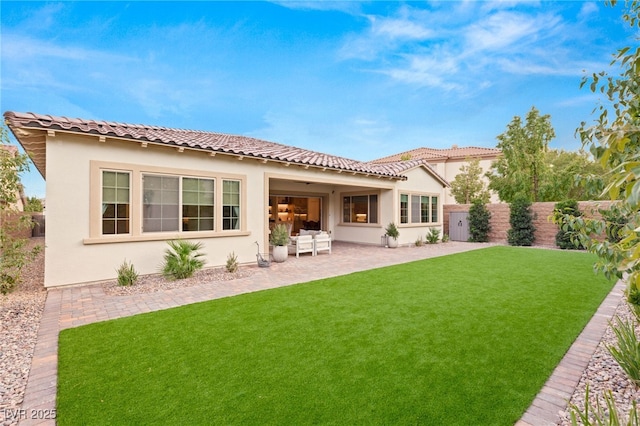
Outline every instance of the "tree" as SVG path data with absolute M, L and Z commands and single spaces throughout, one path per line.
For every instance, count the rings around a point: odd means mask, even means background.
M 461 166 L 460 171 L 456 176 L 451 183 L 451 194 L 459 204 L 469 204 L 476 199 L 478 199 L 485 203 L 489 202 L 490 194 L 486 189 L 481 177 L 482 175 L 482 169 L 480 166 L 480 161 L 477 157 L 476 159 L 467 159 L 465 165 Z
M 535 202 L 540 200 L 541 184 L 548 169 L 545 160 L 549 142 L 555 137 L 555 132 L 551 124 L 549 115 L 541 115 L 536 108 L 532 107 L 526 117 L 526 121 L 523 125 L 521 117 L 516 116 L 508 126 L 506 131 L 497 137 L 499 141 L 497 147 L 502 150 L 503 156 L 492 165 L 492 169 L 487 175 L 490 181 L 489 188 L 497 192 L 501 200 L 509 203 L 518 198 L 524 198 L 530 201 Z
M 533 215 L 530 208 L 532 203 L 526 198 L 521 197 L 514 200 L 513 201 L 510 206 L 510 222 L 511 228 L 507 232 L 507 239 L 509 244 L 513 246 L 531 246 L 535 240 L 535 232 L 536 228 L 533 224 Z
M 595 266 L 597 271 L 603 272 L 607 277 L 625 278 L 627 282 L 627 299 L 636 313 L 640 312 L 640 105 L 640 47 L 625 47 L 617 51 L 612 62 L 620 70 L 618 75 L 610 75 L 606 72 L 594 73 L 591 77 L 583 79 L 582 86 L 590 82 L 591 91 L 605 96 L 608 102 L 597 107 L 599 115 L 591 126 L 584 122 L 578 130 L 583 143 L 606 170 L 604 192 L 612 200 L 617 200 L 614 213 L 602 219 L 590 219 L 567 215 L 565 228 L 572 231 L 574 237 L 600 257 Z M 623 20 L 634 29 L 640 29 L 640 1 L 634 0 L 626 3 L 627 7 L 623 15 Z M 611 224 L 606 219 L 611 216 L 625 218 L 616 225 L 616 237 L 602 240 L 594 237 L 608 231 L 611 235 Z M 614 0 L 610 4 L 617 4 Z
M 540 201 L 558 201 L 570 199 L 581 201 L 588 200 L 600 200 L 604 185 L 602 179 L 605 172 L 601 165 L 592 158 L 589 154 L 582 150 L 577 152 L 551 149 L 544 155 L 548 170 L 540 187 Z
M 0 229 L 0 293 L 5 294 L 14 289 L 20 282 L 21 271 L 28 261 L 40 251 L 39 247 L 30 250 L 25 247 L 27 240 L 15 236 L 23 229 L 31 227 L 31 221 L 29 216 L 17 216 L 16 202 L 22 188 L 20 181 L 20 173 L 28 170 L 28 156 L 19 153 L 10 145 L 7 127 L 1 127 L 0 132 L 0 221 L 2 225 Z
M 25 211 L 28 212 L 43 212 L 44 208 L 42 201 L 42 200 L 36 197 L 27 197 L 27 203 L 25 207 Z
M 490 220 L 491 214 L 486 207 L 485 203 L 479 199 L 475 199 L 469 210 L 470 241 L 475 242 L 489 242 L 489 233 L 491 230 Z

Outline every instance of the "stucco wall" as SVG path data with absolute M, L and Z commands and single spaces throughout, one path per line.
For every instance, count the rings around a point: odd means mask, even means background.
M 267 251 L 268 233 L 268 200 L 270 187 L 303 193 L 318 194 L 328 201 L 326 208 L 326 224 L 334 239 L 379 245 L 384 226 L 390 221 L 398 222 L 398 189 L 437 193 L 442 201 L 443 189 L 423 168 L 409 171 L 409 181 L 398 182 L 394 180 L 333 171 L 239 158 L 219 154 L 213 157 L 206 152 L 187 150 L 180 152 L 175 148 L 150 144 L 145 147 L 138 143 L 108 139 L 102 142 L 96 137 L 83 137 L 56 132 L 55 136 L 47 136 L 46 180 L 47 184 L 47 220 L 45 274 L 45 286 L 49 287 L 115 279 L 118 266 L 126 259 L 132 262 L 140 274 L 158 273 L 167 240 L 180 237 L 202 243 L 208 266 L 222 266 L 231 252 L 235 252 L 240 263 L 255 263 L 256 241 L 260 243 L 262 252 Z M 191 238 L 188 233 L 165 233 L 158 240 L 148 240 L 148 235 L 141 235 L 136 242 L 124 235 L 106 242 L 101 235 L 95 236 L 95 220 L 91 223 L 91 215 L 101 208 L 100 194 L 96 196 L 95 173 L 96 163 L 122 164 L 123 170 L 129 167 L 180 170 L 197 177 L 202 173 L 219 173 L 242 176 L 245 196 L 243 233 Z M 380 192 L 379 224 L 367 227 L 340 226 L 341 208 L 341 194 L 345 192 L 372 189 Z M 401 229 L 401 243 L 413 243 L 416 229 Z M 132 199 L 132 204 L 141 201 Z M 93 184 L 93 197 L 90 190 Z
M 556 203 L 554 202 L 540 202 L 532 204 L 531 208 L 534 215 L 534 225 L 536 228 L 535 235 L 536 239 L 534 245 L 555 247 L 555 236 L 558 231 L 558 227 L 547 219 L 552 213 Z M 487 204 L 487 208 L 491 213 L 491 231 L 489 235 L 489 241 L 499 243 L 507 243 L 507 231 L 511 226 L 509 222 L 510 214 L 510 208 L 509 204 L 503 203 L 496 203 L 492 204 Z M 449 227 L 449 212 L 469 212 L 470 205 L 449 204 L 444 206 L 444 228 L 446 233 L 448 233 Z M 607 207 L 610 203 L 606 201 L 593 202 L 591 201 L 584 201 L 578 203 L 580 211 L 586 216 L 589 216 L 592 211 L 597 210 L 597 206 Z

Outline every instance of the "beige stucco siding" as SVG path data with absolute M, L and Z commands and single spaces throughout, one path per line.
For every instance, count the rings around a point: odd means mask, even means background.
M 443 186 L 422 167 L 406 172 L 409 178 L 406 182 L 385 178 L 282 163 L 230 156 L 186 149 L 182 153 L 176 148 L 149 144 L 145 148 L 139 143 L 110 139 L 100 142 L 98 137 L 89 136 L 83 137 L 58 132 L 47 139 L 47 219 L 45 281 L 47 287 L 76 284 L 114 279 L 119 265 L 125 260 L 132 262 L 140 274 L 158 273 L 167 240 L 179 238 L 202 242 L 208 266 L 223 266 L 229 254 L 235 252 L 240 263 L 254 263 L 258 241 L 262 252 L 267 251 L 268 233 L 268 198 L 270 193 L 280 192 L 321 197 L 323 201 L 323 227 L 337 240 L 379 244 L 385 225 L 392 221 L 398 223 L 400 189 L 438 194 L 442 198 Z M 241 229 L 232 231 L 217 230 L 194 233 L 185 232 L 145 233 L 141 230 L 142 201 L 141 178 L 146 173 L 166 174 L 216 179 L 216 183 L 228 177 L 241 181 L 242 198 Z M 104 169 L 128 172 L 131 176 L 131 233 L 123 235 L 101 235 L 102 190 L 99 177 Z M 343 193 L 377 193 L 379 197 L 378 224 L 355 225 L 341 223 Z M 413 243 L 418 232 L 424 233 L 427 227 L 409 227 L 401 230 L 401 243 Z
M 46 239 L 47 251 L 45 267 L 46 287 L 112 279 L 116 276 L 115 269 L 126 259 L 132 262 L 141 274 L 157 273 L 166 245 L 165 240 L 103 243 L 96 243 L 90 237 L 90 177 L 92 160 L 116 164 L 121 162 L 123 171 L 131 165 L 183 170 L 190 171 L 196 176 L 201 172 L 213 171 L 245 176 L 243 190 L 245 194 L 263 194 L 262 171 L 257 162 L 241 161 L 224 156 L 210 157 L 204 153 L 186 151 L 181 153 L 169 148 L 150 146 L 143 148 L 136 144 L 114 141 L 100 142 L 96 139 L 74 137 L 59 133 L 56 138 L 50 138 L 47 143 L 47 184 L 48 218 Z M 250 212 L 241 217 L 246 232 L 236 235 L 196 239 L 203 243 L 209 267 L 223 265 L 229 253 L 235 252 L 240 262 L 249 262 L 255 259 L 256 248 L 254 241 L 263 231 L 262 216 L 258 213 L 263 211 L 263 202 L 260 196 L 245 197 L 245 211 Z M 188 233 L 165 233 L 163 237 L 168 240 L 179 237 L 190 239 Z
M 408 178 L 406 181 L 398 182 L 395 192 L 394 211 L 394 221 L 398 226 L 400 234 L 398 240 L 399 244 L 404 245 L 414 244 L 417 239 L 421 237 L 424 240 L 429 229 L 434 228 L 440 229 L 440 235 L 442 235 L 442 215 L 443 195 L 448 188 L 444 188 L 442 183 L 431 176 L 428 171 L 421 167 L 419 167 L 404 173 Z M 438 196 L 438 205 L 437 222 L 425 223 L 412 223 L 404 224 L 400 223 L 400 193 L 420 195 Z

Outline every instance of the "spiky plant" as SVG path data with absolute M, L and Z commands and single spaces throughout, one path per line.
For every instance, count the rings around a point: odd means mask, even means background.
M 202 268 L 206 262 L 202 259 L 205 255 L 199 251 L 202 247 L 202 243 L 196 243 L 188 241 L 178 240 L 168 241 L 169 248 L 165 250 L 164 261 L 162 268 L 162 275 L 169 279 L 183 279 L 191 277 L 194 273 Z

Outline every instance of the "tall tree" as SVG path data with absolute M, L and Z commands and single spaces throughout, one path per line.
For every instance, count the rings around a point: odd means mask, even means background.
M 545 162 L 547 166 L 547 171 L 540 185 L 540 192 L 539 201 L 562 201 L 570 199 L 581 201 L 586 200 L 597 200 L 602 198 L 601 194 L 604 187 L 602 177 L 605 173 L 604 168 L 584 151 L 569 151 L 550 149 L 545 156 Z
M 601 257 L 595 267 L 609 277 L 625 278 L 627 282 L 627 298 L 638 315 L 640 312 L 640 227 L 640 47 L 624 47 L 615 53 L 612 65 L 618 66 L 616 75 L 610 75 L 605 72 L 595 73 L 588 79 L 583 80 L 582 86 L 590 82 L 591 91 L 605 95 L 608 102 L 598 106 L 599 114 L 593 125 L 582 124 L 578 130 L 583 143 L 606 170 L 605 179 L 606 186 L 604 192 L 612 200 L 618 200 L 614 210 L 615 215 L 624 217 L 626 224 L 619 227 L 617 234 L 611 241 L 591 238 L 592 235 L 600 235 L 612 225 L 606 221 L 607 214 L 602 220 L 568 216 L 562 220 L 568 220 L 568 227 L 575 231 L 574 235 L 591 251 Z M 628 7 L 623 16 L 624 21 L 637 32 L 640 28 L 640 1 L 634 0 L 625 3 Z M 612 6 L 617 3 L 611 0 Z
M 458 204 L 469 204 L 477 199 L 485 203 L 489 202 L 490 195 L 486 188 L 482 178 L 482 169 L 480 166 L 480 161 L 477 157 L 476 159 L 466 159 L 466 164 L 460 167 L 460 171 L 456 176 L 451 183 L 451 194 L 455 199 Z
M 489 189 L 496 191 L 502 201 L 511 202 L 518 198 L 524 198 L 532 202 L 540 201 L 541 184 L 548 169 L 545 159 L 549 143 L 555 136 L 555 132 L 551 124 L 550 115 L 543 115 L 533 106 L 526 116 L 525 124 L 519 116 L 515 116 L 505 132 L 497 137 L 499 142 L 497 147 L 502 150 L 502 157 L 493 164 L 492 169 L 487 175 L 490 181 Z

